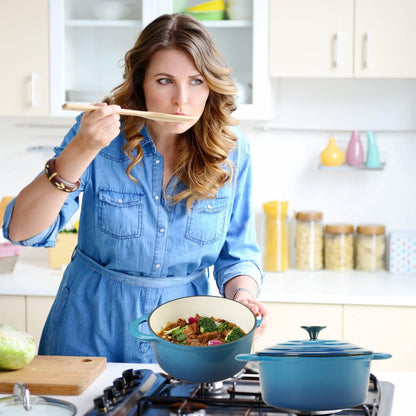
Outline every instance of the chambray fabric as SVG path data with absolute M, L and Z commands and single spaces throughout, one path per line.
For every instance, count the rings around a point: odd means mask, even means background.
M 174 177 L 163 193 L 163 158 L 154 145 L 153 141 L 144 127 L 142 146 L 144 154 L 142 162 L 130 171 L 139 183 L 134 182 L 124 173 L 131 160 L 121 151 L 126 139 L 121 134 L 101 151 L 83 174 L 79 190 L 69 195 L 56 221 L 39 235 L 18 243 L 25 246 L 53 247 L 58 233 L 73 216 L 82 201 L 77 248 L 70 263 L 65 270 L 61 284 L 46 323 L 39 348 L 40 354 L 105 356 L 111 362 L 155 362 L 150 342 L 141 342 L 129 334 L 128 327 L 133 320 L 150 312 L 162 303 L 175 298 L 209 293 L 209 268 L 213 265 L 213 275 L 222 296 L 227 281 L 239 274 L 246 274 L 253 277 L 261 288 L 263 276 L 260 267 L 261 255 L 256 242 L 254 217 L 251 198 L 252 177 L 249 144 L 239 129 L 232 127 L 238 138 L 238 144 L 228 157 L 235 167 L 233 181 L 219 190 L 216 198 L 199 201 L 187 212 L 185 202 L 173 205 L 168 197 L 184 189 L 184 184 Z M 75 135 L 79 127 L 81 115 L 55 151 L 56 157 Z M 8 239 L 8 228 L 14 204 L 14 199 L 6 209 L 3 226 L 3 234 Z M 145 324 L 140 329 L 143 333 L 148 330 Z

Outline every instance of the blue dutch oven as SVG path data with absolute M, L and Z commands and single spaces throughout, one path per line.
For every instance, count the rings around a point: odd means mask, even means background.
M 322 411 L 342 409 L 357 406 L 364 402 L 367 394 L 371 361 L 391 358 L 391 354 L 376 353 L 343 341 L 331 340 L 317 340 L 319 331 L 326 327 L 317 326 L 303 327 L 309 334 L 311 339 L 277 344 L 254 354 L 240 354 L 235 357 L 237 361 L 258 361 L 261 390 L 263 399 L 268 405 L 294 411 Z
M 130 327 L 130 333 L 135 337 L 143 341 L 151 341 L 156 359 L 161 368 L 169 374 L 179 379 L 192 382 L 213 382 L 223 380 L 233 376 L 243 368 L 245 363 L 235 360 L 236 355 L 250 352 L 256 327 L 260 325 L 260 321 L 249 308 L 238 302 L 226 298 L 213 296 L 193 296 L 176 299 L 162 304 L 149 314 L 141 317 L 133 322 Z M 196 314 L 223 319 L 238 325 L 247 335 L 233 342 L 212 346 L 192 346 L 172 343 L 156 335 L 170 322 L 174 322 L 180 318 L 186 319 Z M 141 333 L 138 327 L 147 321 L 150 330 L 150 334 Z

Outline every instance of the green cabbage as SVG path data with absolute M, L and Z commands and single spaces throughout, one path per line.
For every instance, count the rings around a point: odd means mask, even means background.
M 0 324 L 0 369 L 15 370 L 22 368 L 32 361 L 36 352 L 36 347 L 34 339 L 29 333 L 15 330 L 14 328 L 9 325 L 4 324 Z

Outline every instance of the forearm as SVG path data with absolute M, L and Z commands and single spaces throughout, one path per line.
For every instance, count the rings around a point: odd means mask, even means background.
M 9 236 L 10 240 L 15 242 L 25 240 L 38 234 L 50 226 L 56 219 L 68 195 L 68 193 L 58 189 L 50 182 L 44 173 L 34 180 L 21 191 L 16 199 L 9 227 Z M 69 182 L 76 182 L 96 155 L 96 152 L 86 151 L 79 145 L 75 135 L 73 142 L 70 143 L 56 160 L 56 170 L 62 178 Z
M 258 289 L 257 283 L 254 279 L 249 276 L 245 275 L 239 275 L 229 280 L 226 284 L 224 289 L 224 293 L 227 298 L 233 299 L 239 301 L 245 299 L 253 299 L 257 297 Z

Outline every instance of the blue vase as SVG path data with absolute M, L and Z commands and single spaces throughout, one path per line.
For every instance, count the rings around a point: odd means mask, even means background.
M 381 166 L 379 152 L 377 144 L 376 139 L 373 132 L 368 131 L 367 134 L 367 152 L 366 167 L 371 169 L 372 168 L 380 168 Z

